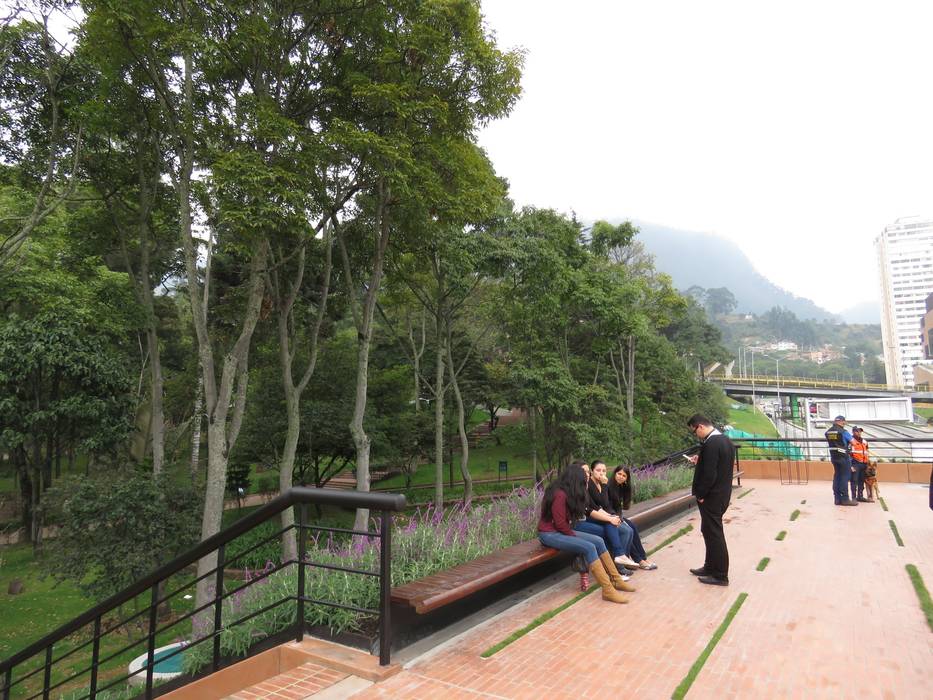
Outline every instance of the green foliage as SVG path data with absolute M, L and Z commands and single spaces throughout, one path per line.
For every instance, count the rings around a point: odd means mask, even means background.
M 770 561 L 770 557 L 763 557 L 760 561 L 756 567 L 756 571 L 764 571 Z
M 783 541 L 788 533 L 786 531 L 782 530 L 776 535 L 775 540 L 779 541 Z
M 925 616 L 929 628 L 933 633 L 933 599 L 930 594 L 917 567 L 913 564 L 907 564 L 905 567 L 917 595 L 920 606 Z
M 48 542 L 43 565 L 47 573 L 58 581 L 71 581 L 96 600 L 118 592 L 152 571 L 198 541 L 200 499 L 192 487 L 166 479 L 155 479 L 149 473 L 128 471 L 103 479 L 65 479 L 47 493 L 45 507 L 60 524 L 58 535 Z

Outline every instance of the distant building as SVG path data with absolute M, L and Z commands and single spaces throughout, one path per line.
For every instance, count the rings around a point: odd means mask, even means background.
M 923 350 L 923 355 L 925 359 L 933 359 L 933 292 L 926 299 L 925 303 L 926 311 L 921 320 L 921 339 Z
M 925 300 L 926 312 L 921 320 L 921 340 L 924 358 L 928 361 L 915 366 L 914 384 L 923 386 L 927 389 L 933 388 L 933 292 Z
M 880 273 L 883 353 L 887 382 L 892 387 L 915 384 L 914 367 L 922 361 L 924 353 L 918 326 L 925 311 L 926 299 L 933 291 L 933 219 L 913 216 L 900 218 L 885 228 L 875 241 Z

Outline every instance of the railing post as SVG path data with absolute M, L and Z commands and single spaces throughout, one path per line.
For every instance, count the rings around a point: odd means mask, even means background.
M 303 502 L 298 505 L 299 515 L 297 577 L 297 604 L 295 634 L 296 641 L 301 642 L 303 638 L 305 613 L 305 604 L 304 600 L 306 596 L 305 585 L 305 565 L 307 546 L 307 505 Z
M 214 594 L 214 614 L 213 625 L 212 656 L 212 672 L 216 672 L 219 668 L 221 647 L 222 611 L 223 589 L 223 581 L 225 562 L 225 545 L 220 545 L 218 549 L 217 564 L 215 575 Z
M 49 644 L 46 649 L 43 684 L 43 700 L 49 700 L 50 696 L 51 676 L 52 657 L 53 649 L 53 644 Z
M 10 700 L 10 691 L 12 683 L 12 673 L 13 667 L 9 667 L 4 675 L 3 700 Z
M 101 615 L 95 616 L 94 626 L 92 648 L 91 671 L 89 699 L 95 700 L 97 692 L 98 672 L 98 668 L 100 647 Z
M 380 648 L 380 665 L 385 666 L 390 663 L 391 631 L 390 608 L 391 574 L 391 513 L 387 511 L 381 511 L 380 528 L 380 622 L 379 640 Z
M 146 687 L 145 696 L 147 699 L 152 697 L 154 667 L 155 643 L 155 632 L 157 621 L 157 616 L 159 597 L 159 583 L 154 583 L 151 589 L 151 603 L 149 611 L 149 626 L 147 638 L 147 656 L 146 679 Z

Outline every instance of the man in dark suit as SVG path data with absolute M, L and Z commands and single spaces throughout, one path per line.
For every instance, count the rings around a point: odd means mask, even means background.
M 688 420 L 688 426 L 702 443 L 699 455 L 692 455 L 688 458 L 696 465 L 691 492 L 696 497 L 701 519 L 701 531 L 705 543 L 706 553 L 704 565 L 700 568 L 690 570 L 704 584 L 728 586 L 729 557 L 724 534 L 722 518 L 729 505 L 732 491 L 733 466 L 735 459 L 735 448 L 732 442 L 712 425 L 711 420 L 700 414 L 696 414 Z

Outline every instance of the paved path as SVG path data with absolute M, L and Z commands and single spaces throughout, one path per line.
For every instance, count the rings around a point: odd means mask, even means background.
M 702 542 L 695 513 L 646 538 L 649 547 L 690 521 L 696 529 L 655 555 L 659 571 L 638 573 L 632 581 L 640 588 L 625 607 L 604 602 L 594 593 L 485 661 L 478 656 L 483 650 L 575 594 L 575 576 L 421 657 L 401 673 L 360 693 L 356 698 L 615 698 L 669 698 L 741 592 L 749 596 L 689 691 L 687 698 L 933 698 L 933 639 L 903 565 L 917 564 L 929 588 L 933 588 L 933 513 L 928 509 L 926 488 L 907 484 L 881 484 L 890 512 L 873 503 L 851 508 L 833 507 L 829 482 L 813 482 L 806 486 L 782 486 L 774 481 L 746 480 L 736 494 L 754 486 L 755 491 L 733 503 L 725 518 L 731 557 L 730 588 L 703 586 L 686 569 L 703 564 Z M 907 546 L 897 546 L 887 520 L 894 519 Z M 772 558 L 765 572 L 754 570 L 764 556 Z M 783 542 L 773 539 L 781 529 L 789 532 Z M 795 523 L 788 520 L 794 508 L 802 511 Z

